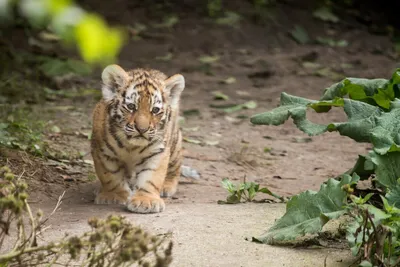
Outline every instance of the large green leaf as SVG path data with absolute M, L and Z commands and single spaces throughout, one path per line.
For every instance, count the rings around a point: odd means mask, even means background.
M 278 243 L 281 241 L 288 241 L 293 240 L 297 237 L 318 232 L 322 229 L 323 225 L 327 223 L 331 219 L 337 218 L 345 212 L 344 205 L 346 204 L 347 194 L 341 187 L 346 184 L 352 184 L 358 181 L 359 177 L 355 174 L 351 176 L 344 174 L 341 180 L 329 179 L 325 184 L 321 185 L 319 192 L 311 191 L 304 192 L 291 198 L 287 204 L 285 215 L 281 218 L 263 235 L 253 239 L 256 241 L 271 244 Z
M 400 104 L 398 100 L 390 102 L 391 109 L 387 112 L 379 107 L 357 100 L 336 98 L 333 100 L 316 101 L 303 98 L 297 97 L 282 93 L 281 100 L 281 105 L 271 111 L 255 115 L 250 120 L 254 124 L 278 125 L 284 123 L 290 116 L 298 128 L 309 135 L 316 135 L 321 134 L 327 131 L 337 131 L 342 135 L 347 136 L 359 142 L 371 142 L 374 146 L 374 150 L 378 153 L 383 155 L 389 152 L 400 151 Z M 313 123 L 306 118 L 306 112 L 308 107 L 313 109 L 318 112 L 324 112 L 329 110 L 332 105 L 338 107 L 343 106 L 345 112 L 348 118 L 347 122 L 332 123 L 327 125 Z
M 321 100 L 331 100 L 338 97 L 343 97 L 348 95 L 350 99 L 361 101 L 372 104 L 373 105 L 377 105 L 385 109 L 389 109 L 391 103 L 395 98 L 400 96 L 400 93 L 398 85 L 400 82 L 400 69 L 397 69 L 393 74 L 391 80 L 383 79 L 367 79 L 351 78 L 347 78 L 325 89 L 324 94 Z
M 380 108 L 363 102 L 349 99 L 336 99 L 329 101 L 316 101 L 289 95 L 282 92 L 281 99 L 281 105 L 271 111 L 255 115 L 251 117 L 251 122 L 254 124 L 279 125 L 284 123 L 290 116 L 298 128 L 309 135 L 316 135 L 321 134 L 327 131 L 337 131 L 341 134 L 349 137 L 359 142 L 370 142 L 370 132 L 376 125 L 376 118 L 380 116 L 383 112 Z M 348 122 L 334 123 L 326 125 L 313 123 L 306 118 L 306 111 L 308 107 L 312 108 L 318 112 L 324 112 L 329 110 L 332 105 L 338 107 L 343 106 L 344 110 L 348 117 Z
M 371 142 L 373 143 L 375 151 L 380 154 L 386 154 L 387 152 L 400 151 L 400 108 L 395 108 L 390 110 L 390 112 L 384 113 L 380 116 L 376 118 L 376 126 L 371 132 Z
M 393 188 L 398 185 L 397 181 L 400 176 L 400 152 L 394 152 L 388 153 L 384 155 L 381 155 L 373 151 L 371 151 L 369 155 L 371 159 L 375 166 L 376 180 L 382 185 L 388 188 Z
M 395 187 L 389 189 L 389 191 L 386 195 L 387 200 L 390 205 L 394 205 L 395 207 L 400 208 L 400 185 L 398 182 Z
M 383 113 L 379 107 L 373 106 L 363 102 L 349 99 L 344 99 L 344 110 L 348 118 L 347 122 L 338 123 L 334 123 L 328 126 L 331 131 L 334 130 L 338 131 L 342 135 L 347 136 L 353 139 L 358 142 L 370 142 L 370 132 L 376 125 L 376 117 L 378 117 Z
M 327 127 L 323 125 L 316 124 L 306 119 L 306 112 L 308 104 L 315 104 L 319 102 L 283 93 L 282 92 L 280 101 L 281 105 L 277 108 L 273 109 L 272 111 L 256 115 L 251 118 L 251 123 L 256 124 L 278 125 L 282 124 L 291 117 L 293 118 L 295 124 L 303 131 L 311 135 L 317 135 L 322 133 L 326 131 Z
M 346 78 L 340 82 L 333 85 L 325 89 L 321 100 L 331 100 L 337 97 L 342 97 L 349 94 L 349 98 L 356 100 L 365 100 L 369 97 L 373 96 L 377 88 L 382 88 L 388 83 L 388 79 L 374 79 L 352 78 Z

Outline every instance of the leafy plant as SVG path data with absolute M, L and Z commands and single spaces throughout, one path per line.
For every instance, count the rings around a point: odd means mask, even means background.
M 280 106 L 268 112 L 255 115 L 250 119 L 253 124 L 270 125 L 280 125 L 290 118 L 299 129 L 311 136 L 334 131 L 349 137 L 358 142 L 367 142 L 373 144 L 373 149 L 366 155 L 360 155 L 354 167 L 344 174 L 329 180 L 322 185 L 319 192 L 307 191 L 294 197 L 288 202 L 285 215 L 280 219 L 264 234 L 254 240 L 276 245 L 284 241 L 292 241 L 303 235 L 318 233 L 327 221 L 345 214 L 351 215 L 355 218 L 354 223 L 348 226 L 348 239 L 354 255 L 358 255 L 363 262 L 363 266 L 373 266 L 367 264 L 375 264 L 379 266 L 394 266 L 400 262 L 400 253 L 398 239 L 398 225 L 400 202 L 400 91 L 400 69 L 397 69 L 389 80 L 385 79 L 369 79 L 347 78 L 325 89 L 323 96 L 320 100 L 311 100 L 282 93 Z M 307 119 L 306 114 L 308 108 L 318 113 L 327 112 L 333 108 L 343 108 L 347 116 L 348 121 L 325 124 L 314 123 Z M 355 195 L 358 180 L 368 180 L 372 181 L 371 185 L 380 196 L 381 201 L 372 200 L 371 194 L 363 197 Z
M 260 188 L 260 185 L 253 182 L 247 182 L 245 181 L 236 185 L 232 183 L 229 179 L 226 178 L 222 180 L 222 185 L 229 193 L 228 197 L 227 197 L 226 201 L 219 201 L 218 204 L 235 204 L 243 202 L 241 201 L 248 202 L 252 202 L 258 193 L 264 193 L 274 197 L 278 199 L 283 202 L 285 201 L 284 198 L 272 192 L 267 188 Z
M 357 197 L 351 194 L 350 198 L 352 202 L 348 207 L 348 213 L 355 219 L 348 227 L 346 236 L 353 254 L 357 256 L 360 252 L 364 253 L 366 259 L 372 259 L 381 266 L 398 266 L 400 263 L 400 231 L 400 209 L 390 205 L 385 197 L 381 197 L 383 204 L 383 209 L 379 209 L 370 204 L 366 204 L 373 194 L 371 193 L 363 197 Z M 364 266 L 373 266 L 369 260 L 365 260 L 359 265 Z
M 172 242 L 163 237 L 154 236 L 133 225 L 122 217 L 111 215 L 104 219 L 93 218 L 87 222 L 92 229 L 79 236 L 65 236 L 63 239 L 40 245 L 37 236 L 45 234 L 44 226 L 48 219 L 43 219 L 43 213 L 39 210 L 35 216 L 28 203 L 27 184 L 13 174 L 8 167 L 1 167 L 0 172 L 0 249 L 6 241 L 13 242 L 14 238 L 9 238 L 16 223 L 17 235 L 14 244 L 9 251 L 2 250 L 0 257 L 0 266 L 41 266 L 45 264 L 49 266 L 70 266 L 71 264 L 83 266 L 133 266 L 167 266 L 171 263 Z M 52 214 L 56 211 L 61 203 L 61 196 Z
M 44 122 L 32 120 L 29 120 L 29 116 L 27 112 L 21 109 L 8 115 L 4 121 L 0 121 L 0 146 L 19 149 L 38 155 L 44 155 L 46 151 L 47 147 L 46 143 L 43 141 L 42 134 L 45 125 Z

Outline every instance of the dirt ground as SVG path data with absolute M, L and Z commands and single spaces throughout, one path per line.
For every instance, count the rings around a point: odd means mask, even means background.
M 67 231 L 74 233 L 85 231 L 85 221 L 92 216 L 103 217 L 111 213 L 122 213 L 132 221 L 158 232 L 172 231 L 175 244 L 174 266 L 323 266 L 327 256 L 327 266 L 347 266 L 351 259 L 347 250 L 331 248 L 306 250 L 270 247 L 244 240 L 260 234 L 285 212 L 282 204 L 260 204 L 218 205 L 216 201 L 226 199 L 226 192 L 221 186 L 221 179 L 254 181 L 283 196 L 290 196 L 305 190 L 317 190 L 322 182 L 351 168 L 359 154 L 365 154 L 368 147 L 334 133 L 309 138 L 295 127 L 291 121 L 280 127 L 250 125 L 249 116 L 277 107 L 281 91 L 318 100 L 324 89 L 344 77 L 389 77 L 396 66 L 389 37 L 369 34 L 365 27 L 354 22 L 329 24 L 314 19 L 307 8 L 293 8 L 283 5 L 271 10 L 271 17 L 263 26 L 244 18 L 236 27 L 216 25 L 213 21 L 188 11 L 191 6 L 183 6 L 175 14 L 179 16 L 179 22 L 170 29 L 150 27 L 163 18 L 156 13 L 150 13 L 139 4 L 127 1 L 103 1 L 100 7 L 95 0 L 80 1 L 85 8 L 101 13 L 112 23 L 133 27 L 136 22 L 148 25 L 141 40 L 130 40 L 119 56 L 119 64 L 125 68 L 148 67 L 159 69 L 169 75 L 180 73 L 186 78 L 186 87 L 181 100 L 181 108 L 184 119 L 182 129 L 186 140 L 198 140 L 203 144 L 185 143 L 185 164 L 197 170 L 202 175 L 200 180 L 182 178 L 176 197 L 167 201 L 166 211 L 160 214 L 150 215 L 131 214 L 117 206 L 97 206 L 93 204 L 97 182 L 93 180 L 93 172 L 87 135 L 91 129 L 91 112 L 99 96 L 90 95 L 62 99 L 33 107 L 36 112 L 61 129 L 61 133 L 46 133 L 46 141 L 66 153 L 83 153 L 85 162 L 73 160 L 56 161 L 39 159 L 22 152 L 4 151 L 0 163 L 7 163 L 18 175 L 24 171 L 23 177 L 27 179 L 32 189 L 30 199 L 34 206 L 50 212 L 62 191 L 67 190 L 62 206 L 50 222 L 53 237 L 60 236 Z M 311 39 L 321 36 L 348 41 L 348 46 L 342 47 L 314 44 L 299 45 L 287 33 L 298 23 L 307 29 Z M 257 102 L 257 108 L 227 114 L 210 106 L 231 103 L 242 103 L 253 100 Z M 335 110 L 327 114 L 318 115 L 310 112 L 309 117 L 316 122 L 336 122 L 346 119 L 342 112 Z M 99 89 L 101 69 L 83 82 Z M 218 60 L 206 67 L 198 60 L 205 56 L 219 56 Z M 213 91 L 221 91 L 230 98 L 227 102 L 214 100 Z M 316 73 L 306 61 L 312 62 L 324 71 Z M 223 83 L 229 76 L 237 80 L 232 83 Z M 245 14 L 247 5 L 241 9 Z

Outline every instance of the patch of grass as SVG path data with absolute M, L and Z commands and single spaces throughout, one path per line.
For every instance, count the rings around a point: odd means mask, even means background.
M 43 140 L 43 133 L 46 123 L 33 117 L 30 109 L 26 108 L 23 109 L 19 108 L 14 110 L 6 107 L 4 108 L 0 108 L 0 117 L 5 119 L 0 119 L 0 146 L 4 146 L 10 148 L 14 148 L 26 151 L 33 154 L 43 156 L 47 150 L 47 144 Z
M 21 102 L 22 101 L 28 104 L 41 103 L 44 99 L 44 93 L 43 88 L 40 84 L 36 82 L 31 79 L 27 78 L 27 76 L 22 73 L 15 72 L 7 73 L 0 74 L 0 90 L 2 93 L 0 97 L 0 104 Z
M 54 90 L 47 88 L 43 88 L 43 89 L 45 93 L 46 99 L 51 100 L 55 100 L 58 98 L 79 98 L 89 96 L 93 96 L 96 100 L 100 100 L 101 96 L 101 91 L 97 89 L 87 88 L 79 88 L 74 90 L 68 89 L 70 90 Z

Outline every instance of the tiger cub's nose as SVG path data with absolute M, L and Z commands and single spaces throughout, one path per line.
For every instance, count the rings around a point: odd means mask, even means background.
M 149 127 L 144 128 L 146 127 L 141 127 L 137 125 L 135 125 L 136 130 L 141 134 L 142 134 L 146 133 L 149 129 Z

